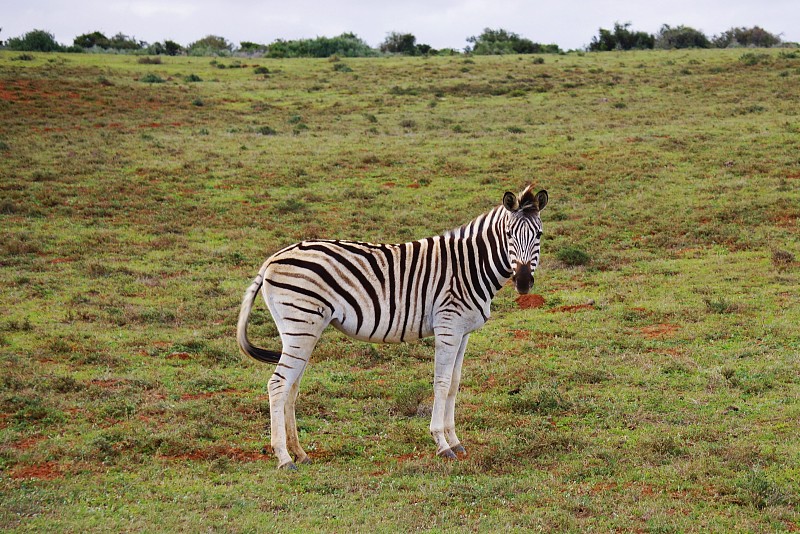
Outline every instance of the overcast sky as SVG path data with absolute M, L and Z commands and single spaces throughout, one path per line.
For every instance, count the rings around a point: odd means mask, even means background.
M 503 28 L 540 43 L 556 43 L 563 49 L 582 48 L 589 44 L 600 28 L 612 28 L 615 22 L 632 22 L 632 29 L 656 33 L 662 24 L 692 26 L 710 37 L 733 27 L 758 25 L 788 41 L 800 41 L 800 0 L 673 0 L 644 2 L 628 0 L 425 0 L 226 0 L 2 0 L 0 41 L 19 36 L 33 29 L 48 30 L 63 44 L 71 45 L 75 36 L 100 30 L 109 37 L 119 32 L 150 43 L 170 39 L 184 45 L 210 34 L 222 36 L 238 46 L 242 40 L 268 44 L 279 38 L 291 39 L 338 35 L 344 32 L 353 32 L 373 46 L 379 45 L 391 31 L 415 34 L 418 42 L 441 48 L 463 49 L 469 36 L 480 34 L 484 28 Z

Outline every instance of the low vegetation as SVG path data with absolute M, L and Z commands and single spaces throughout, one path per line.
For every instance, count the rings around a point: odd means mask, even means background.
M 163 56 L 160 64 L 141 63 L 128 55 L 32 53 L 22 62 L 17 51 L 0 51 L 0 481 L 0 528 L 6 531 L 390 531 L 501 531 L 792 532 L 800 523 L 800 278 L 799 59 L 783 50 L 748 51 L 716 50 L 580 53 L 546 56 L 401 57 L 294 60 Z M 443 232 L 498 204 L 504 192 L 531 182 L 551 192 L 534 292 L 524 300 L 505 287 L 493 304 L 491 320 L 469 340 L 456 419 L 468 458 L 450 463 L 434 456 L 429 435 L 433 343 L 372 346 L 326 331 L 312 359 L 298 402 L 299 433 L 315 463 L 293 474 L 276 471 L 267 436 L 269 367 L 240 359 L 233 336 L 242 293 L 268 254 L 297 240 L 313 237 L 398 242 Z M 256 305 L 250 338 L 271 349 L 281 344 L 264 304 Z M 164 83 L 143 83 L 152 74 Z

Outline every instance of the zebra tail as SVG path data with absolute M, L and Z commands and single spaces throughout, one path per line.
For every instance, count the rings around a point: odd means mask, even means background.
M 263 349 L 252 345 L 249 341 L 247 335 L 247 325 L 253 305 L 263 284 L 263 278 L 266 267 L 266 263 L 245 293 L 239 315 L 237 329 L 237 343 L 242 353 L 260 362 L 276 364 L 279 362 L 281 356 L 280 352 Z

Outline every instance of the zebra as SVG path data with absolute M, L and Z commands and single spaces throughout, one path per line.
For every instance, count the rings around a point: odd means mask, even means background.
M 299 443 L 295 413 L 300 381 L 322 331 L 330 324 L 352 338 L 375 343 L 398 343 L 435 335 L 434 401 L 429 429 L 438 455 L 452 460 L 467 453 L 455 432 L 455 402 L 460 380 L 464 355 L 470 333 L 489 320 L 491 300 L 510 278 L 518 294 L 528 293 L 534 283 L 534 273 L 539 263 L 542 224 L 539 214 L 549 200 L 545 189 L 535 193 L 529 184 L 519 195 L 506 191 L 501 205 L 460 227 L 437 236 L 401 244 L 380 244 L 339 240 L 308 240 L 285 247 L 267 259 L 244 294 L 237 325 L 237 342 L 242 353 L 258 361 L 277 365 L 268 383 L 271 443 L 279 468 L 295 470 L 297 465 L 312 462 Z M 280 334 L 283 349 L 279 352 L 253 346 L 247 338 L 247 322 L 260 289 Z

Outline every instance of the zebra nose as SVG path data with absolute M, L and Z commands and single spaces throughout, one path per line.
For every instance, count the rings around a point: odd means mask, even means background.
M 521 294 L 527 294 L 533 285 L 534 281 L 530 263 L 526 263 L 518 266 L 514 274 L 513 279 L 516 291 Z

